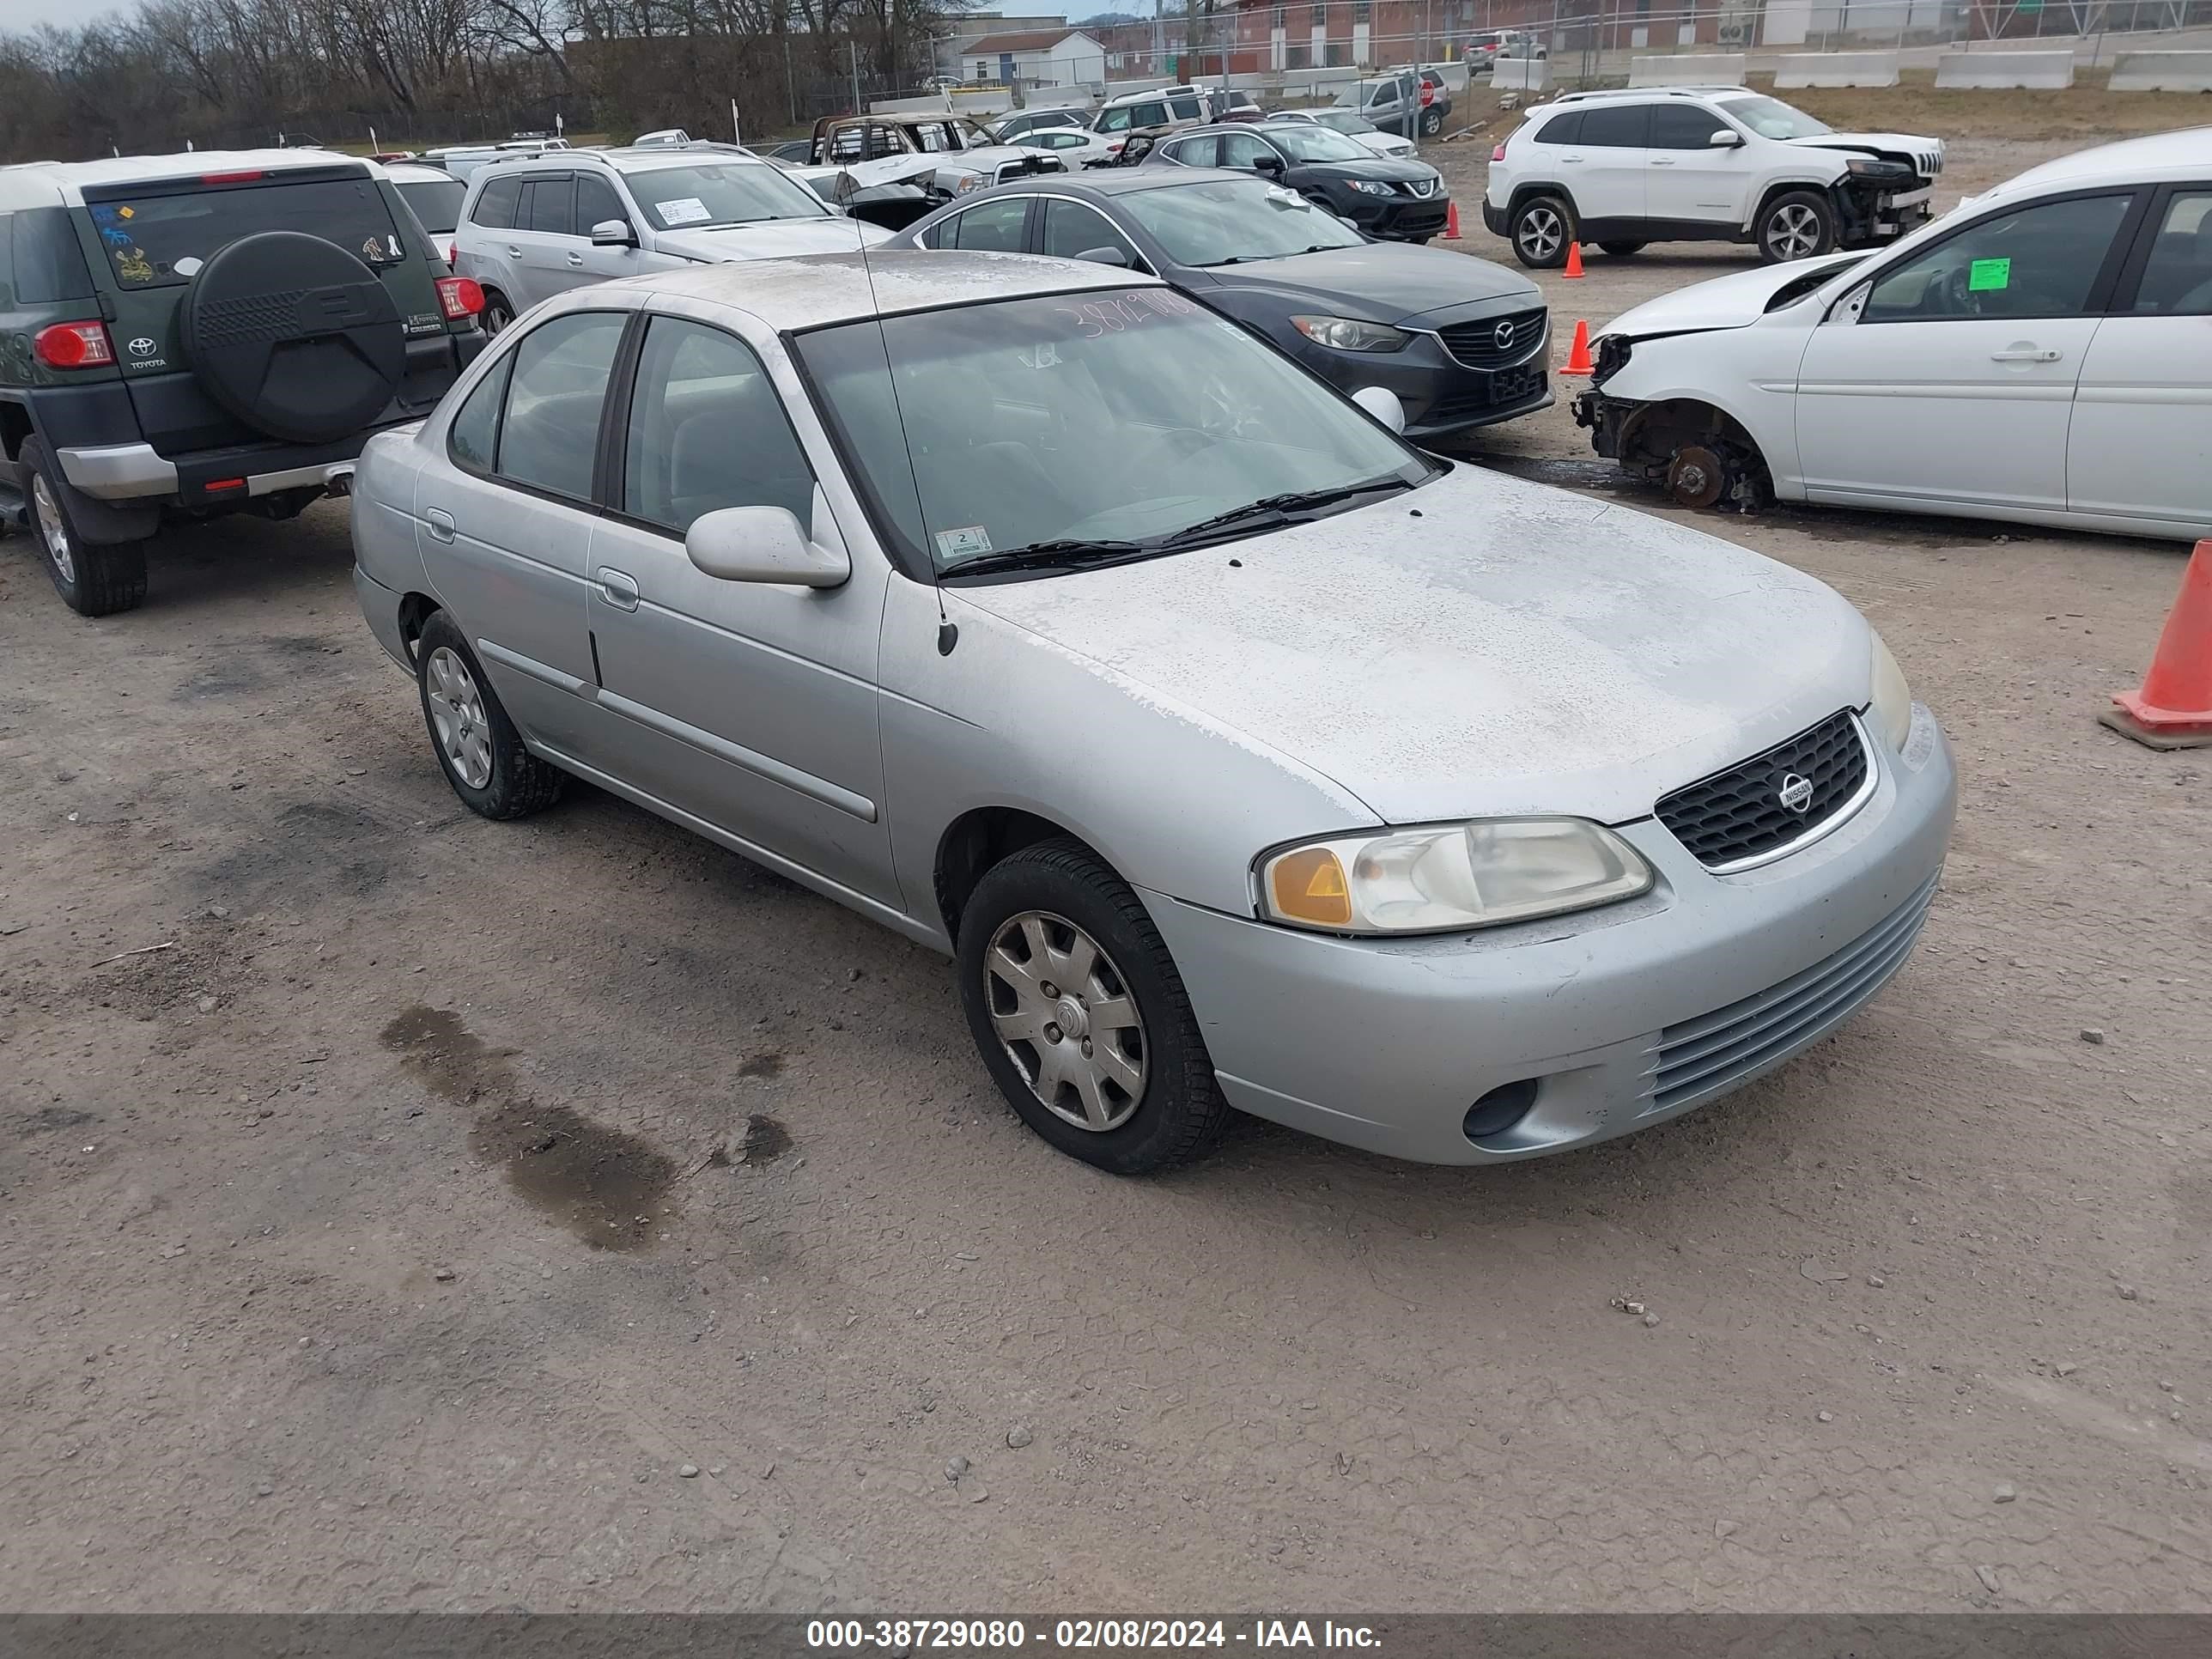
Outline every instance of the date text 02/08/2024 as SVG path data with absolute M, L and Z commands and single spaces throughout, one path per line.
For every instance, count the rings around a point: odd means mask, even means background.
M 1239 1626 L 1220 1619 L 1060 1619 L 1048 1629 L 1017 1619 L 972 1620 L 933 1618 L 890 1620 L 816 1620 L 806 1626 L 806 1646 L 819 1650 L 875 1650 L 905 1656 L 935 1650 L 992 1653 L 1018 1650 L 1032 1644 L 1060 1650 L 1163 1650 L 1243 1647 L 1255 1649 L 1380 1649 L 1380 1637 L 1371 1627 L 1301 1619 L 1258 1619 Z

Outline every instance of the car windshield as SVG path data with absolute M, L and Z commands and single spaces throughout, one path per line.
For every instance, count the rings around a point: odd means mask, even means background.
M 1159 243 L 1170 259 L 1183 265 L 1210 266 L 1272 258 L 1324 249 L 1359 246 L 1364 240 L 1352 227 L 1286 188 L 1255 179 L 1207 179 L 1127 192 L 1118 199 L 1127 213 Z
M 646 168 L 626 173 L 625 181 L 657 230 L 711 229 L 776 220 L 822 217 L 829 211 L 817 198 L 775 167 L 755 161 Z
M 1762 94 L 1720 100 L 1719 106 L 1726 113 L 1765 139 L 1782 140 L 1816 137 L 1830 133 L 1833 130 L 1811 116 L 1778 100 Z
M 1267 137 L 1297 161 L 1326 162 L 1370 160 L 1370 152 L 1332 129 L 1298 124 L 1267 129 Z
M 132 195 L 126 187 L 87 205 L 120 285 L 132 289 L 185 282 L 220 249 L 244 237 L 273 230 L 304 231 L 346 248 L 379 271 L 401 263 L 411 255 L 375 182 L 362 176 L 301 182 L 223 184 L 173 193 L 173 185 L 153 185 L 154 194 Z
M 1316 112 L 1312 118 L 1340 133 L 1350 135 L 1377 131 L 1377 127 L 1354 111 L 1331 108 Z
M 395 180 L 399 194 L 427 232 L 434 236 L 449 234 L 457 229 L 467 186 L 455 179 Z
M 848 460 L 896 538 L 943 573 L 1021 549 L 1107 550 L 1128 557 L 1170 550 L 1178 534 L 1229 514 L 1237 524 L 1195 532 L 1194 539 L 1254 533 L 1280 525 L 1284 496 L 1351 493 L 1344 506 L 1427 481 L 1430 464 L 1314 378 L 1213 313 L 1164 287 L 1021 298 L 835 326 L 799 335 L 794 343 Z

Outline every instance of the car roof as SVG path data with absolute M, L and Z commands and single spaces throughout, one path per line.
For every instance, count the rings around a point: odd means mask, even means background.
M 1002 184 L 991 191 L 975 193 L 957 199 L 960 205 L 989 195 L 1010 195 L 1042 189 L 1104 199 L 1148 191 L 1206 181 L 1226 181 L 1261 185 L 1255 173 L 1242 169 L 1177 166 L 1091 169 L 1080 173 L 1041 173 Z M 1223 130 L 1234 131 L 1244 130 L 1231 125 Z
M 2128 180 L 2154 182 L 2171 177 L 2195 177 L 2212 168 L 2212 126 L 2200 126 L 2123 140 L 2077 152 L 2035 167 L 2000 185 L 1986 194 L 1994 196 Z
M 1701 86 L 1689 86 L 1607 88 L 1565 93 L 1537 107 L 1547 110 L 1560 106 L 1630 100 L 1644 99 L 1706 98 L 1729 94 L 1764 97 L 1754 88 L 1739 84 L 1717 84 Z
M 719 302 L 752 314 L 781 332 L 981 301 L 1112 288 L 1164 286 L 1156 280 L 1117 267 L 1019 253 L 891 249 L 707 265 L 673 273 L 641 275 L 574 292 L 587 304 L 591 295 L 626 289 Z
M 419 183 L 436 181 L 456 184 L 465 183 L 443 169 L 431 165 L 416 162 L 382 163 L 386 175 L 396 183 Z
M 326 168 L 340 165 L 357 167 L 371 177 L 384 177 L 383 167 L 359 157 L 319 149 L 288 148 L 227 151 L 198 151 L 161 155 L 130 155 L 78 162 L 33 162 L 0 170 L 0 206 L 77 204 L 83 187 L 152 183 L 221 173 L 273 173 Z

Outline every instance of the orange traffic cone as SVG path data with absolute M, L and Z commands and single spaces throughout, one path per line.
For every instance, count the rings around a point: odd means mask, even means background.
M 1563 276 L 1565 279 L 1581 279 L 1584 275 L 1578 243 L 1570 241 Z
M 2140 692 L 2113 694 L 2113 707 L 2100 716 L 2100 722 L 2145 745 L 2162 750 L 2212 745 L 2212 539 L 2197 542 Z
M 1458 210 L 1455 201 L 1448 204 L 1447 225 L 1443 234 L 1443 240 L 1461 240 Z
M 1595 373 L 1595 366 L 1591 353 L 1587 320 L 1578 319 L 1573 334 L 1568 362 L 1559 372 L 1564 375 L 1589 375 Z

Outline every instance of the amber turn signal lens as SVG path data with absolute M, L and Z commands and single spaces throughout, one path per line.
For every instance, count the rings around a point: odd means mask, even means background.
M 1270 894 L 1275 913 L 1283 919 L 1319 926 L 1343 926 L 1350 924 L 1352 914 L 1346 874 L 1334 853 L 1325 848 L 1311 848 L 1288 853 L 1273 862 L 1269 870 Z

